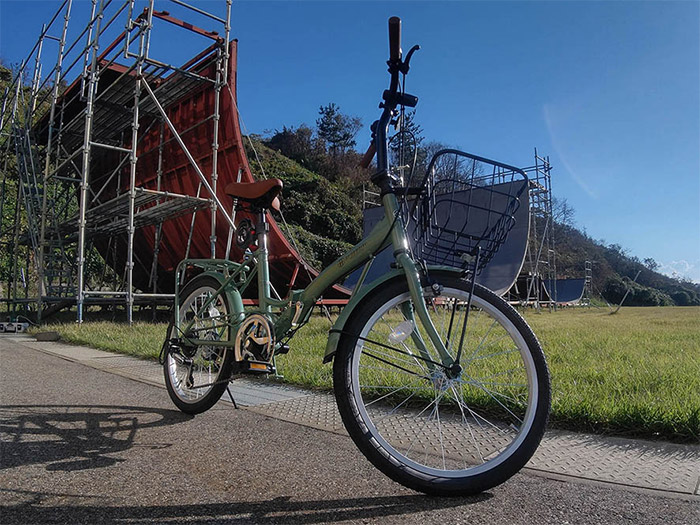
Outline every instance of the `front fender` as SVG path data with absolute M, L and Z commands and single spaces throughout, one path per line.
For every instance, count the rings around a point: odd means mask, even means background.
M 366 298 L 376 291 L 379 287 L 392 280 L 406 278 L 403 269 L 394 269 L 384 274 L 379 278 L 364 286 L 354 294 L 337 319 L 330 331 L 324 356 L 323 363 L 327 363 L 332 360 L 337 350 L 337 346 L 342 332 L 347 322 L 359 304 L 363 303 Z M 438 266 L 428 266 L 428 271 L 452 272 L 459 275 L 463 274 L 463 270 L 454 267 Z

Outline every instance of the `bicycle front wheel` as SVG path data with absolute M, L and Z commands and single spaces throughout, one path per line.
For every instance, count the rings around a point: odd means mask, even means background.
M 425 288 L 426 302 L 433 322 L 452 357 L 456 357 L 461 343 L 460 371 L 444 367 L 436 350 L 417 319 L 405 279 L 392 281 L 379 288 L 349 320 L 339 343 L 334 365 L 334 391 L 344 424 L 355 443 L 373 464 L 392 479 L 410 488 L 434 495 L 465 495 L 478 493 L 505 481 L 522 468 L 534 453 L 542 437 L 549 413 L 550 385 L 545 359 L 537 339 L 521 316 L 502 299 L 483 287 L 475 285 L 471 308 L 467 308 L 471 284 L 449 273 L 431 274 L 444 288 L 438 297 Z
M 214 344 L 189 347 L 183 345 L 179 347 L 169 346 L 166 341 L 166 349 L 164 357 L 164 373 L 166 386 L 171 399 L 179 409 L 188 414 L 197 414 L 208 410 L 219 400 L 226 388 L 230 378 L 234 357 L 232 349 Z M 179 314 L 179 326 L 184 327 L 193 322 L 187 333 L 177 333 L 173 322 L 169 328 L 168 339 L 179 339 L 186 337 L 215 341 L 228 340 L 230 329 L 228 325 L 230 308 L 225 294 L 218 295 L 210 302 L 221 284 L 214 278 L 206 275 L 195 277 L 180 293 Z

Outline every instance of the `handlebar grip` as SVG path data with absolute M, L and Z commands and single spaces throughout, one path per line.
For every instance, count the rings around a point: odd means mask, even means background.
M 368 168 L 374 157 L 376 153 L 376 143 L 372 142 L 361 160 L 359 165 L 363 168 Z
M 389 19 L 388 23 L 389 29 L 389 39 L 390 61 L 397 61 L 401 59 L 401 18 L 394 16 Z

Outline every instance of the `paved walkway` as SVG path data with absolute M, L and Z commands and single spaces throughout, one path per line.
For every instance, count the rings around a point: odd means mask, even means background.
M 700 495 L 700 446 L 665 443 L 550 430 L 546 434 L 539 449 L 527 466 L 526 470 L 554 478 L 575 479 L 647 490 L 669 495 L 676 494 L 694 499 Z M 230 387 L 238 406 L 261 415 L 338 434 L 345 434 L 332 394 L 314 392 L 275 383 L 269 379 L 236 379 Z M 3 340 L 86 365 L 93 368 L 164 388 L 162 369 L 157 363 L 88 348 L 54 342 L 37 342 L 29 335 L 2 335 Z M 230 404 L 225 394 L 220 404 L 224 407 Z

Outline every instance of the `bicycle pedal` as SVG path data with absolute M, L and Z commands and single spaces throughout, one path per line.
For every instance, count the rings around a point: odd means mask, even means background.
M 275 367 L 271 363 L 264 361 L 254 361 L 250 360 L 241 362 L 241 372 L 251 374 L 272 374 L 276 372 Z

